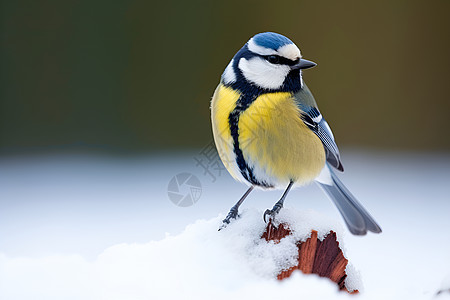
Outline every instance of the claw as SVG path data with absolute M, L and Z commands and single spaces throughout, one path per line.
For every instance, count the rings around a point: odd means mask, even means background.
M 277 229 L 277 227 L 274 223 L 275 215 L 278 213 L 268 209 L 264 212 L 263 218 L 265 223 L 267 223 L 272 226 L 276 229 Z M 266 221 L 266 216 L 269 216 L 267 220 Z
M 267 209 L 264 213 L 263 218 L 265 223 L 268 223 L 269 228 L 271 225 L 275 230 L 279 228 L 274 224 L 274 221 L 276 213 L 272 210 Z M 268 220 L 266 220 L 266 217 L 268 214 L 269 216 Z
M 266 216 L 269 215 L 269 221 L 274 217 L 273 215 L 273 211 L 268 209 L 264 212 L 263 217 L 263 219 L 265 223 L 268 223 L 268 220 L 266 220 Z
M 267 209 L 264 213 L 263 218 L 265 223 L 268 223 L 267 219 L 266 221 L 266 216 L 269 215 L 269 221 L 272 220 L 272 222 L 275 218 L 275 217 L 279 212 L 283 206 L 282 204 L 278 203 L 276 203 L 272 209 Z
M 226 228 L 229 223 L 230 225 L 230 223 L 232 219 L 236 219 L 238 216 L 238 210 L 236 209 L 231 209 L 226 218 L 222 221 L 222 225 L 219 227 L 218 231 L 220 231 L 225 228 Z
M 238 215 L 238 211 L 239 207 L 248 195 L 254 188 L 254 187 L 252 184 L 246 192 L 239 200 L 230 210 L 227 216 L 223 221 L 221 227 L 220 225 L 219 231 L 226 227 L 229 223 L 230 223 L 231 219 L 236 219 Z
M 227 223 L 226 224 L 225 219 L 222 224 L 219 228 L 218 231 L 220 231 L 225 228 L 226 228 L 229 223 Z

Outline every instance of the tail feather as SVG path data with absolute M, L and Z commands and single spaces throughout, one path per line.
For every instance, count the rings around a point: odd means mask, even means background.
M 362 205 L 350 192 L 329 167 L 325 166 L 328 170 L 331 178 L 331 180 L 316 180 L 319 185 L 328 195 L 331 198 L 343 217 L 350 232 L 356 235 L 365 235 L 369 231 L 376 233 L 380 233 L 382 231 L 377 223 Z

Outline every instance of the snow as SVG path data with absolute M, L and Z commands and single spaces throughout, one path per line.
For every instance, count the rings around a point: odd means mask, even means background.
M 435 298 L 441 300 L 450 299 L 450 272 L 442 281 L 439 291 L 438 296 Z
M 337 286 L 329 281 L 312 276 L 296 275 L 281 284 L 274 279 L 279 272 L 294 266 L 298 254 L 297 239 L 306 240 L 313 228 L 318 230 L 322 239 L 329 230 L 329 223 L 342 230 L 339 224 L 313 212 L 300 212 L 293 209 L 283 210 L 278 217 L 279 222 L 293 221 L 290 228 L 294 234 L 283 239 L 278 243 L 268 242 L 260 238 L 266 226 L 261 217 L 263 212 L 255 209 L 248 209 L 242 212 L 241 217 L 219 232 L 222 216 L 207 220 L 199 220 L 189 226 L 180 234 L 175 236 L 167 235 L 164 239 L 143 244 L 118 244 L 107 249 L 93 262 L 88 262 L 79 256 L 57 256 L 40 259 L 12 259 L 4 256 L 0 256 L 0 292 L 4 299 L 26 298 L 32 294 L 34 299 L 190 299 L 222 299 L 256 297 L 266 299 L 290 295 L 325 297 L 343 293 L 337 293 Z M 351 274 L 348 278 L 354 282 L 360 281 Z M 26 289 L 20 288 L 25 285 Z
M 245 190 L 244 186 L 235 182 L 225 173 L 212 180 L 192 161 L 192 155 L 127 159 L 96 157 L 60 157 L 0 158 L 0 299 L 223 299 L 232 297 L 236 299 L 304 297 L 308 299 L 449 299 L 448 293 L 436 296 L 437 291 L 447 288 L 450 265 L 449 202 L 450 156 L 446 154 L 404 154 L 343 151 L 346 170 L 340 177 L 381 225 L 383 233 L 357 237 L 348 233 L 336 209 L 317 187 L 311 186 L 291 191 L 279 216 L 293 224 L 295 238 L 306 239 L 311 228 L 318 229 L 322 238 L 330 227 L 337 231 L 339 241 L 349 262 L 347 285 L 362 290 L 359 296 L 351 296 L 337 291 L 336 285 L 325 279 L 297 272 L 289 279 L 279 282 L 272 278 L 277 270 L 289 267 L 294 250 L 290 237 L 277 244 L 267 243 L 257 238 L 264 228 L 262 213 L 280 197 L 280 191 L 254 191 L 243 204 L 242 217 L 222 231 L 217 231 L 221 220 Z M 176 207 L 167 197 L 167 186 L 172 176 L 182 172 L 189 172 L 201 179 L 202 196 L 192 207 Z

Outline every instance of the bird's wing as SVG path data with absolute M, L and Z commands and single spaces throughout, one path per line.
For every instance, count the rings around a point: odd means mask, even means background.
M 344 171 L 340 158 L 339 150 L 335 142 L 334 137 L 330 128 L 318 109 L 316 102 L 312 94 L 305 83 L 302 89 L 294 95 L 294 100 L 302 112 L 301 114 L 301 118 L 306 125 L 316 134 L 323 143 L 326 154 L 326 158 L 328 163 L 339 171 Z

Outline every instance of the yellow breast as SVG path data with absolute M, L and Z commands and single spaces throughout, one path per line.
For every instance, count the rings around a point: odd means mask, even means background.
M 286 184 L 291 180 L 301 184 L 308 183 L 318 176 L 325 163 L 325 151 L 321 141 L 303 122 L 300 117 L 301 111 L 293 100 L 291 93 L 280 93 L 261 94 L 241 115 L 239 121 L 239 139 L 245 160 L 250 162 L 254 165 L 256 173 L 265 173 L 267 177 L 276 178 L 280 184 Z
M 240 181 L 244 181 L 244 178 L 242 177 L 235 161 L 235 156 L 233 150 L 233 141 L 230 130 L 229 121 L 229 116 L 236 106 L 236 102 L 239 98 L 240 94 L 234 90 L 223 85 L 221 83 L 216 89 L 211 102 L 211 111 L 213 135 L 217 150 L 224 165 L 232 176 L 234 178 Z
M 240 115 L 238 124 L 239 130 L 239 146 L 248 165 L 253 169 L 254 175 L 264 181 L 269 182 L 276 186 L 285 186 L 292 180 L 299 184 L 305 184 L 317 177 L 325 163 L 325 151 L 320 139 L 304 124 L 300 117 L 301 111 L 293 100 L 291 93 L 280 92 L 261 95 Z M 219 85 L 212 102 L 212 119 L 214 136 L 218 150 L 222 160 L 233 158 L 233 143 L 229 128 L 228 117 L 235 107 L 236 102 L 240 95 L 232 89 Z M 234 178 L 240 179 L 235 166 L 225 161 L 223 162 Z

